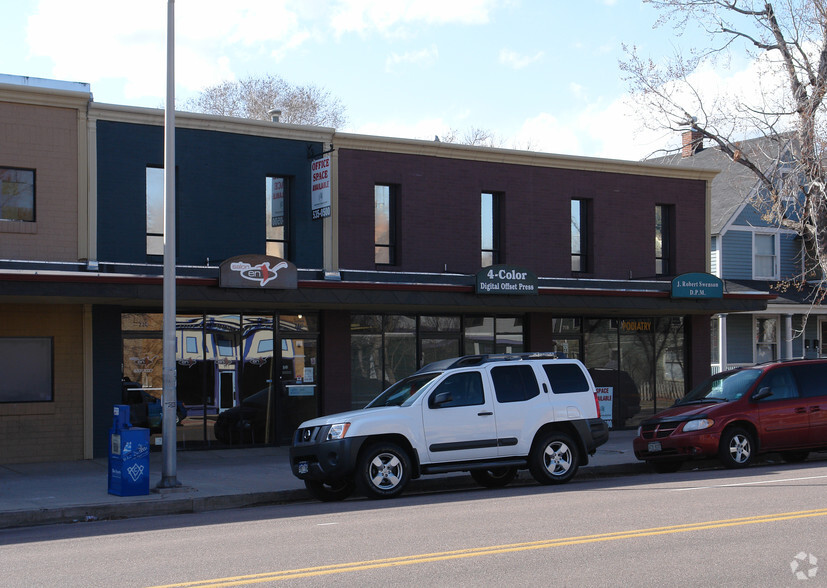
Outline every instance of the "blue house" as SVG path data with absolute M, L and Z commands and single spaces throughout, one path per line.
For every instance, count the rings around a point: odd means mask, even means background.
M 710 184 L 710 272 L 722 279 L 728 292 L 765 291 L 775 296 L 763 312 L 719 314 L 712 320 L 712 372 L 732 367 L 795 357 L 818 357 L 827 355 L 827 308 L 813 304 L 813 289 L 787 285 L 803 274 L 803 240 L 793 231 L 779 227 L 762 214 L 762 203 L 766 202 L 765 194 L 752 171 L 729 157 L 716 146 L 704 148 L 700 134 L 689 130 L 683 134 L 682 152 L 656 159 L 661 164 L 721 170 Z M 742 153 L 758 165 L 771 177 L 782 177 L 790 167 L 790 135 L 749 139 L 738 144 Z

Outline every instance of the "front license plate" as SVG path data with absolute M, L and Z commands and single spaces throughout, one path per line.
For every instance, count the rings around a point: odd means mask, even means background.
M 658 452 L 662 451 L 662 446 L 661 442 L 649 442 L 648 445 L 648 451 L 651 452 Z
M 309 471 L 309 467 L 308 462 L 304 461 L 298 463 L 298 473 L 301 474 L 307 474 Z

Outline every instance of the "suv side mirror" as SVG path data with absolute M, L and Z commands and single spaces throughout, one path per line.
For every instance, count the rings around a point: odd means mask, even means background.
M 453 399 L 451 393 L 446 391 L 437 393 L 431 400 L 430 405 L 433 407 L 439 407 L 445 404 L 452 402 Z
M 752 400 L 756 401 L 764 399 L 772 396 L 772 393 L 770 387 L 763 387 L 753 395 Z

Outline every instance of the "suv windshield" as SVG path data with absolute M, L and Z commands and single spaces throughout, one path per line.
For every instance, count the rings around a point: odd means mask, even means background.
M 687 394 L 684 398 L 677 401 L 674 405 L 682 405 L 695 403 L 718 402 L 726 402 L 736 400 L 743 396 L 762 373 L 760 369 L 745 369 L 737 371 L 719 374 L 706 380 Z
M 421 389 L 429 382 L 439 375 L 439 373 L 427 373 L 414 375 L 395 383 L 365 406 L 368 408 L 390 406 L 401 406 L 407 402 L 413 400 Z

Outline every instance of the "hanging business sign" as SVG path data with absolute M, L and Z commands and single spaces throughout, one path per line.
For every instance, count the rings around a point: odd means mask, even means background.
M 288 261 L 276 257 L 261 255 L 242 255 L 225 260 L 219 267 L 219 286 L 229 288 L 282 289 L 297 289 L 297 270 L 295 265 Z
M 311 191 L 312 219 L 318 219 L 331 216 L 331 181 L 332 177 L 331 164 L 331 159 L 329 155 L 326 155 L 311 162 L 311 177 L 312 187 Z
M 481 269 L 476 275 L 476 294 L 538 295 L 538 285 L 537 276 L 531 272 L 514 266 L 504 265 L 497 265 Z
M 723 283 L 721 279 L 711 274 L 705 273 L 687 273 L 676 277 L 672 281 L 672 290 L 671 294 L 672 298 L 706 299 L 723 298 Z

